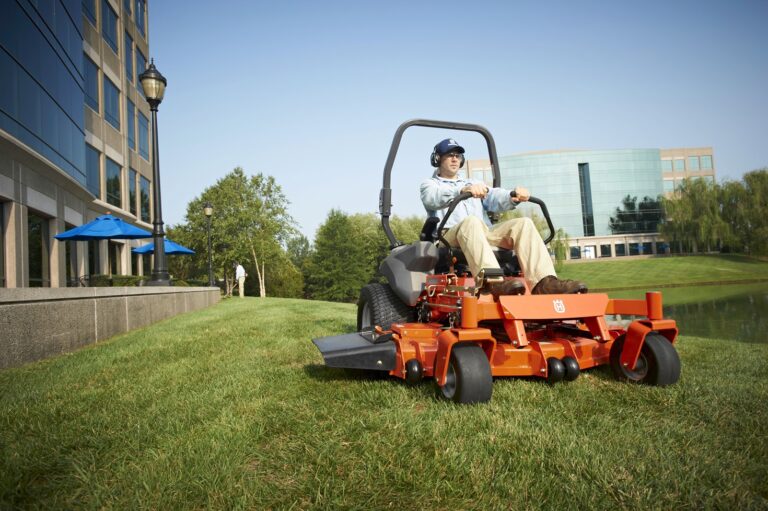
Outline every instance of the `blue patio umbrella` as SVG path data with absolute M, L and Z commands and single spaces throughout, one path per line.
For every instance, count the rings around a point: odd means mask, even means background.
M 192 250 L 167 239 L 164 240 L 165 253 L 169 255 L 184 255 L 192 254 L 196 253 Z M 154 242 L 132 249 L 132 253 L 143 254 L 150 254 L 154 252 Z
M 152 233 L 132 225 L 122 220 L 121 218 L 110 215 L 101 215 L 94 220 L 88 223 L 56 235 L 55 238 L 62 241 L 82 241 L 112 239 L 131 239 L 152 238 Z

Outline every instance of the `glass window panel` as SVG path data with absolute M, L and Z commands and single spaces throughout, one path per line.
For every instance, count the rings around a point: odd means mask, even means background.
M 680 158 L 674 160 L 674 170 L 677 171 L 684 171 L 685 169 L 685 164 L 684 159 Z
M 656 242 L 656 248 L 657 254 L 661 255 L 665 255 L 669 253 L 670 249 L 669 244 L 665 242 Z
M 137 28 L 142 36 L 145 36 L 145 0 L 135 0 L 135 6 L 134 15 Z
M 5 246 L 4 235 L 3 237 L 2 226 L 5 224 L 3 216 L 4 216 L 4 209 L 3 204 L 4 203 L 0 202 L 0 287 L 6 287 L 5 276 L 5 265 L 4 260 Z
M 139 74 L 140 75 L 146 70 L 147 64 L 146 58 L 138 47 L 136 49 L 136 65 L 137 79 Z M 138 88 L 141 90 L 141 87 Z
M 635 242 L 631 242 L 633 243 L 629 243 L 629 255 L 639 255 L 640 253 L 639 244 Z
M 697 156 L 689 156 L 688 159 L 688 169 L 692 171 L 699 170 L 699 157 Z
M 666 159 L 668 160 L 661 160 L 661 165 L 662 171 L 672 171 L 672 160 Z
M 102 35 L 104 39 L 113 50 L 118 54 L 117 15 L 107 0 L 102 0 Z
M 128 98 L 126 101 L 127 106 L 126 110 L 127 122 L 127 136 L 128 144 L 129 148 L 136 150 L 135 129 L 135 106 L 133 102 Z
M 652 242 L 642 242 L 640 245 L 640 253 L 644 255 L 648 255 L 652 254 Z
M 622 243 L 618 244 L 614 245 L 615 254 L 617 257 L 626 256 L 626 245 Z
M 148 126 L 149 120 L 140 112 L 138 112 L 139 138 L 139 154 L 148 161 L 149 159 L 149 131 Z
M 48 223 L 46 219 L 30 211 L 28 214 L 27 229 L 28 255 L 29 283 L 29 287 L 49 287 L 50 283 L 48 259 Z
M 100 152 L 88 144 L 86 144 L 86 187 L 95 197 L 100 198 Z
M 150 191 L 150 182 L 143 175 L 140 179 L 140 197 L 141 217 L 142 221 L 146 222 L 150 222 L 150 201 L 149 197 Z
M 105 104 L 104 115 L 105 119 L 113 126 L 120 131 L 119 91 L 118 88 L 105 76 L 103 79 L 104 88 L 103 86 L 104 104 Z
M 85 90 L 85 103 L 98 113 L 99 112 L 98 75 L 98 68 L 94 62 L 89 58 L 83 54 L 83 66 Z
M 146 59 L 142 52 L 136 47 L 136 75 L 137 73 L 136 82 L 137 90 L 142 97 L 144 97 L 143 89 L 139 81 L 140 75 L 146 70 L 147 64 Z
M 711 170 L 712 168 L 712 157 L 708 155 L 705 155 L 700 157 L 700 162 L 702 171 L 703 170 Z
M 120 266 L 121 245 L 116 242 L 110 241 L 108 243 L 108 257 L 109 261 L 110 275 L 116 275 L 120 274 L 119 268 Z
M 131 11 L 131 0 L 124 0 L 123 2 L 123 6 L 126 12 L 130 15 Z
M 137 173 L 134 169 L 130 169 L 129 174 L 129 209 L 131 214 L 136 215 L 137 213 Z
M 611 257 L 611 245 L 609 244 L 601 244 L 600 247 L 600 257 Z
M 92 275 L 101 274 L 101 269 L 100 267 L 101 263 L 100 259 L 99 242 L 98 240 L 92 240 L 87 242 L 88 244 L 88 262 L 89 274 Z
M 126 77 L 132 84 L 134 81 L 134 70 L 133 47 L 133 41 L 129 34 L 126 31 L 124 44 L 125 52 L 125 65 Z
M 107 202 L 117 207 L 122 207 L 121 196 L 121 166 L 109 158 L 106 158 L 106 194 Z
M 96 24 L 96 16 L 95 12 L 96 12 L 95 0 L 82 0 L 82 8 L 85 15 L 91 22 L 95 26 Z
M 581 258 L 581 254 L 580 247 L 576 246 L 577 247 L 570 247 L 570 259 L 579 259 Z

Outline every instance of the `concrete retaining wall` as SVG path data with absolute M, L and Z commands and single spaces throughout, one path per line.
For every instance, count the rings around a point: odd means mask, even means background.
M 14 289 L 0 289 L 0 369 L 17 366 L 70 351 L 155 322 L 179 314 L 204 308 L 220 301 L 220 289 L 210 287 L 202 288 L 104 287 L 106 288 Z

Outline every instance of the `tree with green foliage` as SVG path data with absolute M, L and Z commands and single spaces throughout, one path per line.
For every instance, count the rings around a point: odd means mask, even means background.
M 307 262 L 307 271 L 306 291 L 308 296 L 313 299 L 348 302 L 355 301 L 362 286 L 367 283 L 366 258 L 366 248 L 353 221 L 343 212 L 334 209 L 330 211 L 326 220 L 318 229 L 312 254 Z
M 380 219 L 377 215 L 360 213 L 350 215 L 334 209 L 324 223 L 318 230 L 310 257 L 305 259 L 304 274 L 306 284 L 305 295 L 313 298 L 337 301 L 352 301 L 356 300 L 362 287 L 367 284 L 381 280 L 378 270 L 382 260 L 389 254 L 389 242 L 382 228 Z M 425 219 L 415 216 L 404 218 L 392 217 L 390 224 L 396 237 L 404 243 L 410 243 L 417 240 Z M 292 250 L 298 259 L 303 243 L 296 241 Z
M 568 254 L 570 237 L 564 229 L 561 228 L 557 229 L 554 237 L 550 244 L 550 248 L 554 251 L 555 257 L 555 269 L 558 273 L 562 271 Z
M 747 252 L 762 255 L 768 255 L 768 219 L 768 183 L 768 167 L 745 174 L 743 180 L 747 205 L 744 211 L 743 242 L 747 248 Z
M 658 226 L 663 221 L 664 215 L 661 198 L 654 199 L 646 195 L 638 205 L 636 196 L 630 196 L 629 194 L 622 199 L 622 205 L 616 208 L 614 215 L 609 220 L 609 227 L 613 234 L 658 233 Z
M 249 177 L 239 166 L 205 190 L 188 204 L 184 223 L 170 229 L 177 241 L 197 252 L 193 262 L 178 262 L 178 268 L 183 274 L 207 275 L 207 219 L 203 212 L 203 204 L 209 201 L 212 205 L 211 231 L 214 269 L 227 281 L 227 288 L 231 293 L 231 284 L 234 280 L 232 267 L 235 262 L 240 262 L 252 277 L 245 281 L 253 293 L 254 286 L 259 296 L 265 296 L 269 293 L 281 296 L 300 296 L 303 284 L 301 274 L 294 266 L 283 247 L 295 232 L 295 224 L 287 209 L 289 202 L 274 178 L 260 173 Z
M 721 205 L 718 199 L 719 194 L 717 185 L 701 179 L 685 179 L 672 197 L 663 199 L 666 218 L 660 233 L 671 243 L 678 243 L 682 252 L 688 250 L 695 253 L 701 250 L 711 251 L 718 246 L 722 240 L 731 238 L 731 228 L 721 215 Z

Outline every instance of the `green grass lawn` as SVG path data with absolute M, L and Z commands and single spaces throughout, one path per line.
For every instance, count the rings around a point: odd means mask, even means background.
M 598 261 L 585 263 L 568 263 L 558 275 L 565 278 L 582 280 L 588 284 L 591 290 L 625 288 L 645 288 L 688 285 L 704 282 L 752 282 L 758 280 L 768 280 L 768 262 L 739 256 L 709 256 L 667 257 L 633 260 Z
M 0 509 L 51 509 L 450 509 L 744 509 L 768 507 L 768 345 L 681 337 L 678 346 L 684 370 L 679 384 L 662 389 L 617 383 L 603 367 L 584 373 L 574 382 L 552 386 L 534 379 L 498 379 L 490 404 L 460 407 L 437 399 L 432 380 L 415 387 L 384 378 L 372 379 L 345 371 L 326 369 L 310 338 L 354 330 L 353 305 L 295 300 L 246 298 L 231 299 L 209 309 L 180 316 L 67 355 L 0 373 Z

